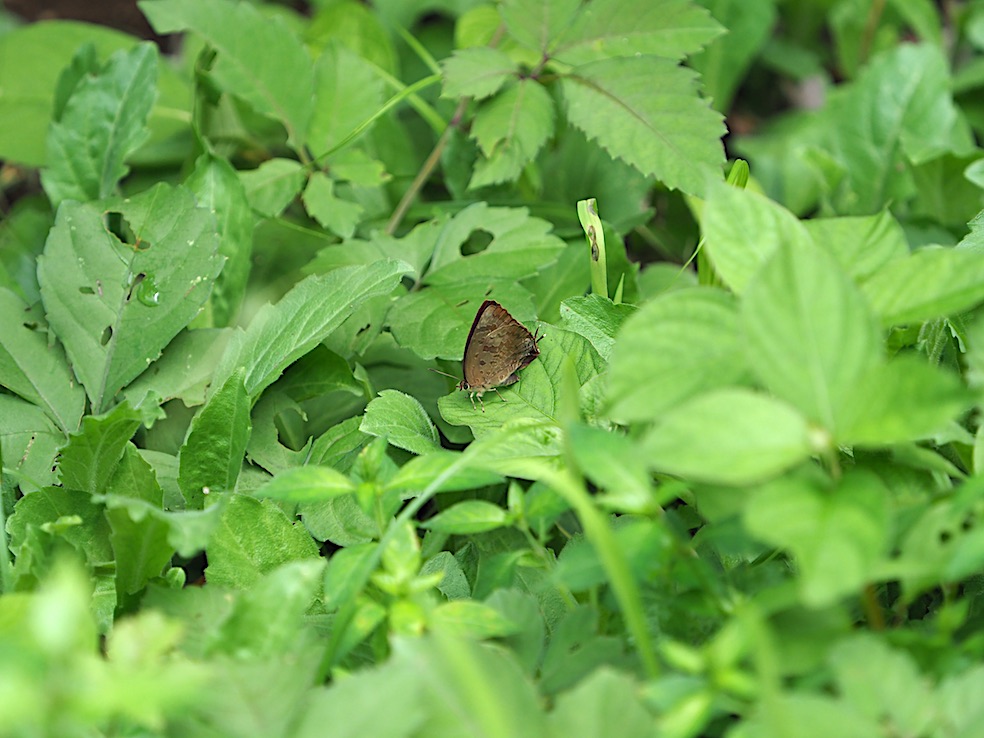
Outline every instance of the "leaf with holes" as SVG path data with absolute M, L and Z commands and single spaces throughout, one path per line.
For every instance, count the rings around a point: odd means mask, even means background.
M 193 319 L 207 298 L 221 266 L 213 216 L 206 210 L 197 207 L 190 191 L 161 184 L 133 198 L 89 204 L 67 203 L 61 208 L 37 266 L 41 293 L 50 326 L 63 343 L 74 370 L 90 398 L 95 413 L 107 408 L 115 394 L 140 374 L 160 355 L 163 348 Z M 121 231 L 120 238 L 109 227 Z

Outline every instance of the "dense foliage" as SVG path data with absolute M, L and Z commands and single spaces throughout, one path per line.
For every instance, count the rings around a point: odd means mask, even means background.
M 142 0 L 141 8 L 158 34 L 183 33 L 175 55 L 108 29 L 58 21 L 0 28 L 0 147 L 6 203 L 0 245 L 0 736 L 490 736 L 960 737 L 982 735 L 984 677 L 984 435 L 978 410 L 984 386 L 984 157 L 976 142 L 984 131 L 984 3 L 907 0 L 504 0 L 500 3 L 318 0 L 304 16 L 282 5 L 212 0 Z M 477 307 L 492 298 L 541 337 L 538 356 L 514 384 L 476 406 L 433 368 L 455 375 Z

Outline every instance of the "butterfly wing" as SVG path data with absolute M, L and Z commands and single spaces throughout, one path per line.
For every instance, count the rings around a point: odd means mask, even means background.
M 518 382 L 517 372 L 533 361 L 539 354 L 536 337 L 517 321 L 500 305 L 493 301 L 485 301 L 479 309 L 466 342 L 463 363 L 464 388 L 479 392 Z

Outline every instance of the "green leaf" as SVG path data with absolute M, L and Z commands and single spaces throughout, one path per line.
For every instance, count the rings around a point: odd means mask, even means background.
M 344 238 L 350 238 L 354 235 L 356 227 L 362 218 L 364 210 L 360 204 L 336 197 L 334 181 L 325 174 L 318 172 L 311 176 L 303 194 L 303 201 L 309 214 L 325 228 Z
M 568 426 L 568 441 L 572 454 L 583 474 L 595 485 L 606 493 L 600 499 L 606 505 L 621 512 L 636 512 L 641 514 L 653 511 L 656 507 L 650 477 L 643 460 L 639 456 L 637 447 L 624 436 L 579 424 Z
M 314 110 L 310 125 L 308 144 L 315 153 L 319 155 L 335 148 L 359 126 L 378 112 L 382 106 L 384 90 L 382 78 L 369 62 L 339 44 L 329 42 L 315 64 L 315 93 Z
M 137 507 L 131 509 L 120 506 L 106 510 L 106 516 L 112 529 L 111 542 L 116 560 L 116 588 L 120 594 L 132 594 L 141 591 L 153 577 L 159 577 L 175 551 L 169 541 L 169 525 L 162 519 L 145 514 Z M 137 452 L 135 446 L 127 445 L 123 458 L 106 486 L 106 492 L 112 495 L 142 501 L 158 509 L 162 506 L 163 494 L 152 468 Z
M 420 455 L 440 448 L 440 439 L 437 431 L 423 407 L 416 399 L 396 390 L 384 390 L 367 405 L 360 427 L 361 431 L 370 435 L 386 438 L 392 445 Z
M 814 218 L 801 222 L 817 246 L 829 251 L 850 277 L 862 282 L 876 275 L 892 262 L 908 256 L 909 249 L 904 230 L 888 210 L 872 216 L 828 218 Z
M 478 468 L 462 462 L 461 453 L 440 449 L 412 458 L 397 471 L 386 483 L 384 490 L 409 492 L 415 495 L 435 481 L 439 481 L 435 491 L 441 492 L 471 490 L 493 485 L 503 481 L 503 477 L 499 474 Z
M 555 40 L 566 28 L 577 13 L 579 3 L 575 0 L 545 0 L 541 2 L 534 0 L 508 0 L 500 5 L 500 13 L 510 37 L 523 46 L 546 55 Z
M 49 487 L 31 493 L 19 499 L 7 524 L 10 549 L 19 558 L 23 552 L 31 531 L 45 530 L 65 540 L 84 555 L 89 565 L 103 565 L 113 561 L 113 551 L 110 545 L 110 529 L 101 507 L 92 503 L 88 496 L 77 491 L 54 487 Z
M 287 130 L 289 142 L 296 150 L 302 144 L 311 118 L 313 105 L 314 75 L 312 62 L 304 46 L 282 19 L 264 15 L 253 5 L 220 0 L 203 4 L 194 0 L 145 0 L 138 5 L 160 35 L 189 29 L 202 36 L 219 53 L 209 73 L 223 89 L 247 101 L 260 113 L 279 120 Z
M 607 298 L 597 294 L 591 294 L 584 296 L 576 296 L 564 301 L 561 307 L 562 327 L 584 336 L 589 341 L 602 358 L 609 360 L 614 347 L 616 335 L 626 320 L 637 311 L 633 306 L 613 303 Z
M 251 587 L 265 574 L 290 561 L 316 558 L 318 549 L 302 525 L 292 523 L 284 513 L 270 501 L 263 502 L 243 495 L 232 494 L 207 548 L 208 566 L 205 573 L 209 584 L 239 588 Z
M 725 31 L 705 9 L 689 0 L 596 0 L 582 6 L 575 20 L 552 47 L 552 55 L 567 64 L 578 64 L 615 57 L 636 57 L 650 54 L 677 60 L 697 51 Z
M 508 55 L 496 49 L 484 46 L 456 50 L 452 56 L 442 62 L 443 82 L 442 97 L 454 98 L 467 96 L 479 100 L 486 98 L 496 93 L 507 80 L 515 76 L 517 72 L 517 66 Z
M 329 467 L 323 466 L 303 466 L 290 469 L 280 473 L 253 493 L 256 497 L 296 503 L 321 501 L 352 493 L 356 490 L 355 484 L 345 475 Z
M 862 285 L 862 290 L 885 326 L 919 322 L 968 310 L 984 299 L 984 249 L 972 248 L 940 248 L 926 247 L 903 259 L 897 259 L 887 264 Z
M 220 389 L 214 393 L 193 419 L 186 438 L 180 450 L 178 483 L 190 509 L 203 509 L 205 496 L 209 491 L 220 492 L 234 490 L 242 467 L 251 430 L 250 405 L 243 383 L 243 371 L 239 370 L 226 380 Z
M 195 194 L 199 206 L 207 208 L 214 213 L 219 237 L 219 252 L 225 259 L 222 271 L 216 281 L 211 298 L 213 324 L 217 326 L 229 325 L 237 315 L 245 294 L 251 263 L 255 218 L 250 208 L 245 190 L 235 171 L 227 160 L 205 153 L 196 160 L 194 170 L 184 184 Z
M 701 219 L 702 231 L 706 240 L 705 246 L 718 275 L 737 292 L 743 292 L 751 279 L 782 245 L 791 248 L 809 243 L 809 236 L 802 223 L 786 209 L 761 195 L 724 184 L 716 184 L 710 188 Z
M 0 384 L 43 409 L 64 433 L 69 433 L 77 429 L 85 406 L 85 393 L 75 381 L 62 350 L 56 345 L 50 346 L 23 302 L 11 291 L 0 287 Z
M 654 734 L 654 718 L 643 705 L 638 696 L 639 686 L 628 676 L 617 672 L 607 667 L 601 667 L 579 682 L 576 687 L 563 693 L 558 697 L 549 717 L 549 737 L 556 738 L 578 734 L 579 738 L 604 738 L 609 735 L 613 725 L 618 725 L 619 735 L 625 738 L 645 738 Z
M 239 177 L 250 206 L 263 216 L 273 218 L 279 216 L 301 191 L 305 181 L 303 166 L 295 160 L 279 158 L 273 158 L 262 163 L 257 169 L 239 172 Z
M 196 206 L 192 195 L 186 190 L 162 184 L 126 200 L 87 204 L 66 203 L 60 210 L 37 268 L 48 322 L 64 344 L 74 371 L 84 386 L 96 413 L 104 410 L 120 389 L 141 374 L 178 332 L 188 324 L 208 298 L 214 280 L 222 266 L 210 213 Z M 106 213 L 120 213 L 133 241 L 125 243 L 107 229 L 102 219 Z
M 524 79 L 510 85 L 478 109 L 470 131 L 486 158 L 478 163 L 468 186 L 472 189 L 517 179 L 526 165 L 534 159 L 554 130 L 554 103 L 546 89 L 535 80 Z
M 730 295 L 716 288 L 688 288 L 667 293 L 647 303 L 626 321 L 617 338 L 610 365 L 608 394 L 611 416 L 623 421 L 656 419 L 671 407 L 704 391 L 734 384 L 749 373 L 735 302 Z
M 471 534 L 485 532 L 509 525 L 510 517 L 508 513 L 500 507 L 492 503 L 481 500 L 468 500 L 456 504 L 420 524 L 424 528 L 452 534 Z
M 429 627 L 442 633 L 454 636 L 475 639 L 501 638 L 517 632 L 517 626 L 506 615 L 483 603 L 467 600 L 457 600 L 438 605 L 429 615 Z
M 872 370 L 879 358 L 877 327 L 862 294 L 826 253 L 810 246 L 805 248 L 781 248 L 748 287 L 742 309 L 742 321 L 747 344 L 748 360 L 755 372 L 771 391 L 800 409 L 806 417 L 831 431 L 841 427 L 845 413 L 851 413 L 856 385 Z
M 694 73 L 669 60 L 649 57 L 601 59 L 578 67 L 569 75 L 562 78 L 561 87 L 570 123 L 596 141 L 613 156 L 621 158 L 643 173 L 655 177 L 672 189 L 679 189 L 689 194 L 702 195 L 709 179 L 719 179 L 723 161 L 721 138 L 725 131 L 719 114 L 713 111 L 696 93 Z
M 156 96 L 157 54 L 155 45 L 144 43 L 127 52 L 120 51 L 114 54 L 99 75 L 82 78 L 70 97 L 60 118 L 52 123 L 48 138 L 48 167 L 42 174 L 43 185 L 54 207 L 66 200 L 86 201 L 108 197 L 128 171 L 124 161 L 149 137 L 146 123 Z
M 956 375 L 928 363 L 921 357 L 902 355 L 886 364 L 878 365 L 855 388 L 853 401 L 848 402 L 842 429 L 838 433 L 838 441 L 844 444 L 871 445 L 889 444 L 923 439 L 944 430 L 947 423 L 955 420 L 973 403 L 973 395 L 964 386 Z
M 878 478 L 867 472 L 848 472 L 835 489 L 823 489 L 806 479 L 792 478 L 777 480 L 755 492 L 744 511 L 744 526 L 754 535 L 769 543 L 789 549 L 795 556 L 803 575 L 798 584 L 803 602 L 810 607 L 825 607 L 856 591 L 876 575 L 876 565 L 888 542 L 889 492 Z
M 55 483 L 55 456 L 65 443 L 65 435 L 42 409 L 9 394 L 0 394 L 0 458 L 3 462 L 4 484 L 18 484 L 23 492 L 29 492 Z
M 366 266 L 341 268 L 324 275 L 311 276 L 297 283 L 275 306 L 267 305 L 259 311 L 239 341 L 230 348 L 216 372 L 216 382 L 224 382 L 238 366 L 246 369 L 245 385 L 248 396 L 253 400 L 270 384 L 276 380 L 284 369 L 312 349 L 334 330 L 364 301 L 374 296 L 389 294 L 396 286 L 408 266 L 395 260 L 379 260 Z
M 87 416 L 82 422 L 80 430 L 72 435 L 61 453 L 59 472 L 62 484 L 68 489 L 91 494 L 99 494 L 105 491 L 109 479 L 113 475 L 129 441 L 140 425 L 141 415 L 124 403 L 101 416 Z
M 704 394 L 666 411 L 642 443 L 650 468 L 690 479 L 729 485 L 748 485 L 771 477 L 809 458 L 812 448 L 808 425 L 801 415 L 780 401 L 742 389 L 719 389 Z
M 824 113 L 824 120 L 837 123 L 825 128 L 829 147 L 845 169 L 845 178 L 836 201 L 839 212 L 846 214 L 869 214 L 904 196 L 911 180 L 899 174 L 899 165 L 905 161 L 917 164 L 958 148 L 954 133 L 958 115 L 949 88 L 948 64 L 941 50 L 932 44 L 903 44 L 874 58 L 854 84 L 833 100 Z

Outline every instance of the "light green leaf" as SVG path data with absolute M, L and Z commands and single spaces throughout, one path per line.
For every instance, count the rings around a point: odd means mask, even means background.
M 845 167 L 845 179 L 836 199 L 839 212 L 846 214 L 870 214 L 905 196 L 912 181 L 898 172 L 902 160 L 917 164 L 962 147 L 955 130 L 958 114 L 950 92 L 948 64 L 941 50 L 933 44 L 901 44 L 875 57 L 863 71 L 856 82 L 833 100 L 822 116 L 832 124 L 825 127 L 834 156 Z
M 316 155 L 320 155 L 338 145 L 361 124 L 379 112 L 383 102 L 384 88 L 381 76 L 368 62 L 345 47 L 336 43 L 328 43 L 315 64 L 315 89 L 314 112 L 310 124 L 309 145 Z
M 84 386 L 96 413 L 107 407 L 117 392 L 144 371 L 176 334 L 191 321 L 208 298 L 215 277 L 221 269 L 213 220 L 208 211 L 195 205 L 193 196 L 186 190 L 162 184 L 125 200 L 88 204 L 66 203 L 60 210 L 38 265 L 41 293 L 49 323 L 64 344 L 74 371 Z M 123 242 L 103 224 L 105 212 L 121 214 L 128 243 Z
M 281 509 L 269 501 L 261 501 L 240 494 L 231 494 L 218 526 L 212 536 L 206 551 L 208 562 L 206 577 L 210 584 L 238 588 L 249 588 L 265 574 L 290 561 L 316 558 L 318 549 L 302 525 L 291 522 Z
M 925 247 L 904 259 L 898 259 L 884 266 L 862 285 L 865 295 L 885 326 L 919 322 L 968 310 L 984 299 L 984 250 Z
M 164 350 L 162 356 L 135 380 L 125 387 L 122 393 L 133 407 L 141 407 L 145 404 L 179 398 L 188 408 L 204 404 L 207 388 L 212 381 L 215 368 L 222 356 L 233 334 L 232 328 L 219 329 L 182 330 Z
M 508 0 L 500 5 L 500 13 L 510 37 L 523 46 L 546 55 L 555 40 L 565 30 L 577 13 L 579 2 L 575 0 Z
M 646 709 L 638 696 L 640 687 L 631 677 L 603 666 L 579 682 L 574 688 L 563 693 L 558 697 L 549 717 L 550 737 L 555 738 L 576 735 L 580 738 L 605 738 L 610 735 L 612 726 L 617 724 L 620 738 L 647 738 L 655 734 L 655 718 Z
M 220 492 L 234 490 L 241 470 L 251 429 L 250 403 L 243 384 L 243 370 L 238 370 L 213 394 L 193 419 L 179 454 L 179 469 L 178 483 L 190 509 L 203 509 L 205 496 L 209 491 Z
M 65 442 L 65 434 L 40 407 L 5 393 L 0 395 L 0 458 L 3 462 L 4 475 L 8 482 L 19 485 L 23 492 L 29 492 L 53 484 L 56 478 L 54 470 L 56 454 Z
M 583 6 L 570 27 L 551 48 L 552 55 L 567 64 L 578 64 L 615 57 L 637 57 L 641 55 L 655 55 L 675 60 L 680 59 L 698 50 L 725 31 L 705 9 L 689 0 L 595 0 Z
M 333 180 L 321 172 L 316 172 L 310 178 L 303 194 L 303 201 L 309 214 L 325 228 L 344 238 L 350 238 L 354 235 L 356 227 L 361 220 L 364 210 L 358 203 L 342 199 L 336 196 Z
M 761 195 L 722 183 L 711 186 L 701 219 L 702 232 L 706 240 L 705 246 L 718 275 L 737 292 L 743 292 L 751 279 L 782 244 L 790 248 L 809 243 L 809 236 L 802 223 L 783 207 Z
M 701 392 L 736 383 L 749 373 L 735 302 L 729 294 L 713 288 L 690 288 L 664 294 L 647 303 L 628 319 L 617 337 L 609 373 L 608 398 L 611 416 L 623 421 L 656 419 L 669 408 Z
M 202 3 L 195 0 L 146 0 L 138 4 L 158 33 L 167 34 L 189 29 L 201 35 L 219 53 L 209 73 L 222 88 L 250 103 L 257 111 L 280 121 L 286 128 L 291 145 L 297 149 L 304 141 L 313 106 L 314 75 L 312 62 L 304 46 L 281 18 L 264 15 L 252 4 L 218 0 Z
M 469 184 L 470 189 L 517 179 L 526 165 L 534 159 L 554 130 L 554 104 L 550 95 L 542 85 L 531 79 L 523 79 L 510 86 L 480 107 L 475 116 L 471 130 L 472 137 L 477 141 L 486 158 L 478 163 Z
M 578 67 L 560 82 L 570 123 L 596 141 L 613 156 L 621 158 L 643 173 L 655 177 L 672 189 L 679 189 L 689 194 L 702 195 L 709 179 L 719 179 L 724 160 L 721 139 L 725 132 L 720 115 L 712 110 L 696 93 L 695 74 L 666 59 L 650 57 L 632 57 L 600 60 Z
M 885 364 L 878 365 L 855 388 L 853 400 L 848 402 L 842 426 L 838 431 L 837 440 L 843 444 L 878 445 L 920 440 L 944 429 L 947 423 L 956 419 L 973 403 L 973 394 L 965 388 L 957 375 L 930 364 L 922 357 L 902 355 Z
M 77 429 L 85 406 L 85 394 L 81 386 L 76 384 L 63 352 L 57 344 L 50 346 L 44 334 L 31 328 L 35 324 L 25 304 L 11 291 L 0 287 L 0 384 L 18 395 L 42 408 L 64 433 L 69 433 Z
M 129 171 L 124 162 L 148 137 L 146 122 L 156 97 L 157 53 L 154 44 L 144 43 L 127 52 L 120 51 L 114 54 L 99 75 L 82 78 L 67 103 L 60 119 L 52 123 L 48 138 L 48 167 L 42 174 L 42 182 L 54 208 L 64 200 L 88 201 L 113 195 L 117 182 Z
M 508 55 L 494 48 L 484 46 L 456 50 L 452 56 L 442 62 L 444 81 L 442 96 L 453 98 L 467 96 L 480 100 L 495 94 L 505 82 L 516 74 L 517 66 Z
M 90 565 L 104 565 L 113 561 L 114 555 L 109 541 L 110 529 L 101 507 L 94 504 L 88 496 L 77 491 L 56 487 L 48 487 L 31 493 L 18 500 L 7 523 L 10 550 L 18 557 L 23 553 L 31 533 L 40 530 L 45 530 L 63 539 L 83 554 Z
M 509 525 L 510 521 L 510 516 L 504 509 L 492 503 L 482 500 L 467 500 L 456 504 L 420 524 L 424 528 L 454 534 L 471 534 L 485 532 Z
M 880 350 L 876 323 L 862 295 L 829 255 L 811 245 L 807 247 L 780 248 L 748 287 L 742 307 L 742 318 L 749 365 L 771 391 L 801 410 L 806 417 L 830 431 L 840 428 L 845 414 L 852 412 L 856 386 L 877 363 Z
M 299 282 L 275 305 L 268 305 L 259 311 L 239 342 L 231 346 L 216 372 L 216 382 L 224 382 L 238 366 L 246 369 L 245 386 L 249 397 L 254 400 L 270 384 L 278 378 L 284 369 L 312 349 L 341 324 L 358 306 L 371 297 L 388 294 L 395 288 L 408 266 L 395 260 L 380 260 L 366 266 L 341 268 L 324 275 L 311 276 Z
M 870 216 L 830 218 L 812 218 L 801 223 L 816 245 L 830 252 L 850 277 L 861 282 L 875 275 L 892 262 L 908 256 L 909 249 L 904 230 L 889 211 L 885 210 L 878 214 Z
M 296 503 L 321 501 L 354 492 L 356 488 L 355 484 L 345 475 L 327 466 L 302 466 L 289 469 L 280 473 L 252 494 L 257 497 Z
M 437 431 L 423 407 L 416 399 L 396 390 L 384 390 L 367 405 L 360 427 L 361 431 L 370 435 L 386 438 L 390 444 L 418 455 L 440 449 L 440 439 Z
M 612 303 L 609 299 L 597 294 L 591 294 L 584 296 L 575 296 L 563 301 L 560 312 L 562 318 L 561 327 L 584 336 L 605 360 L 609 360 L 615 344 L 615 337 L 624 322 L 636 312 L 636 307 L 629 305 Z
M 508 617 L 497 610 L 483 603 L 470 600 L 458 600 L 439 604 L 429 615 L 429 628 L 449 635 L 474 639 L 501 638 L 515 633 L 518 628 Z
M 227 160 L 205 153 L 195 161 L 195 169 L 184 184 L 196 195 L 199 206 L 208 208 L 215 215 L 219 242 L 219 254 L 225 258 L 223 269 L 216 281 L 211 298 L 211 311 L 213 326 L 229 326 L 237 315 L 245 293 L 251 265 L 255 217 L 250 207 L 245 190 L 234 169 Z
M 667 411 L 644 440 L 642 447 L 649 465 L 656 470 L 690 479 L 728 485 L 748 485 L 771 477 L 809 458 L 813 450 L 808 426 L 804 418 L 785 403 L 744 389 L 719 389 L 701 395 Z
M 876 566 L 888 542 L 889 492 L 876 476 L 867 472 L 852 473 L 848 472 L 835 489 L 822 489 L 804 478 L 791 478 L 778 480 L 755 491 L 744 511 L 744 525 L 752 534 L 769 543 L 787 548 L 795 555 L 803 576 L 798 584 L 804 604 L 810 607 L 827 607 L 843 597 L 854 593 L 876 575 Z
M 303 166 L 295 160 L 275 158 L 264 162 L 256 169 L 239 172 L 239 177 L 250 205 L 255 210 L 262 215 L 271 218 L 279 216 L 301 191 L 305 181 Z
M 462 463 L 461 453 L 440 449 L 411 459 L 399 469 L 393 477 L 388 480 L 384 488 L 387 491 L 398 490 L 410 493 L 414 496 L 436 480 L 441 479 L 437 487 L 438 492 L 471 490 L 493 485 L 504 481 L 501 475 Z M 452 466 L 457 467 L 454 471 L 449 471 Z

